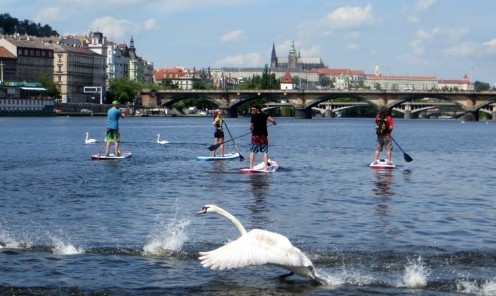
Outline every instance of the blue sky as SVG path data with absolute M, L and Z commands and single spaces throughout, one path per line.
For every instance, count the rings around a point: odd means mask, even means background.
M 496 83 L 496 3 L 492 0 L 461 1 L 445 0 L 301 0 L 297 1 L 279 0 L 28 0 L 0 0 L 0 11 L 22 20 L 26 19 L 49 25 L 61 34 L 86 34 L 91 31 L 101 31 L 112 41 L 129 44 L 129 39 L 133 36 L 138 55 L 153 63 L 156 68 L 178 66 L 202 68 L 239 67 L 261 67 L 270 62 L 271 45 L 275 44 L 278 56 L 287 56 L 292 40 L 303 57 L 320 57 L 329 68 L 348 68 L 373 73 L 376 65 L 387 75 L 435 76 L 439 79 L 461 79 L 465 73 L 474 81 Z

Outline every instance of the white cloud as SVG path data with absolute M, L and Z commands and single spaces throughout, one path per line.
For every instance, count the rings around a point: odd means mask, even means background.
M 211 0 L 207 1 L 201 0 L 155 0 L 157 7 L 166 12 L 172 12 L 192 10 L 197 10 L 205 8 L 216 7 L 222 7 L 237 6 L 245 4 L 250 2 L 250 0 Z M 119 1 L 115 0 L 113 1 Z M 129 0 L 127 1 L 133 1 Z
M 367 6 L 363 7 L 353 7 L 349 6 L 338 8 L 328 14 L 325 19 L 325 23 L 329 26 L 333 28 L 337 28 L 352 29 L 373 24 L 377 22 L 376 18 L 372 15 L 372 5 L 368 4 Z
M 34 21 L 40 23 L 50 23 L 60 21 L 67 20 L 67 14 L 63 12 L 61 8 L 55 7 L 51 7 L 49 8 L 43 9 L 39 11 L 37 15 L 34 17 Z
M 242 39 L 243 37 L 243 31 L 241 30 L 234 30 L 232 31 L 227 33 L 221 36 L 220 40 L 223 42 L 237 41 Z
M 251 67 L 260 66 L 261 56 L 259 53 L 254 52 L 243 55 L 243 54 L 232 56 L 228 56 L 219 60 L 218 60 L 213 64 L 218 67 L 225 66 L 232 66 L 234 67 L 239 66 Z
M 315 47 L 307 48 L 302 48 L 301 51 L 301 56 L 304 57 L 318 57 L 321 55 L 321 51 L 320 46 L 313 46 Z M 298 48 L 295 49 L 298 51 Z
M 415 3 L 415 8 L 418 10 L 425 10 L 429 8 L 437 2 L 437 0 L 417 0 L 416 5 Z
M 347 45 L 347 49 L 352 50 L 358 50 L 360 48 L 359 44 L 355 43 L 351 43 Z
M 159 27 L 156 20 L 154 19 L 149 19 L 144 22 L 144 29 L 146 30 L 159 29 Z
M 93 21 L 90 26 L 92 30 L 96 30 L 101 32 L 110 39 L 120 39 L 126 36 L 130 33 L 135 33 L 140 31 L 140 25 L 132 22 L 128 20 L 118 20 L 108 16 L 100 18 Z
M 464 57 L 485 56 L 492 55 L 496 55 L 496 39 L 494 39 L 481 43 L 481 44 L 473 42 L 466 42 L 454 45 L 444 51 L 445 54 L 453 56 Z

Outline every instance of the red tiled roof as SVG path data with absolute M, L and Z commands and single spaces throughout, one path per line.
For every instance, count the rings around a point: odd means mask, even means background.
M 290 71 L 286 72 L 284 76 L 281 79 L 281 83 L 292 83 L 292 78 L 290 73 L 288 72 Z
M 14 59 L 17 57 L 5 48 L 6 47 L 0 46 L 0 47 L 0 58 Z

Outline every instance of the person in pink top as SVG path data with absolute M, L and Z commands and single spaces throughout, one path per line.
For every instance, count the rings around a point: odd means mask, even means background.
M 392 164 L 392 157 L 393 143 L 391 138 L 391 134 L 394 126 L 394 121 L 392 117 L 389 113 L 389 109 L 385 106 L 381 106 L 375 118 L 377 139 L 374 154 L 374 164 L 378 164 L 379 160 L 380 154 L 385 147 L 386 153 L 386 158 L 387 164 Z

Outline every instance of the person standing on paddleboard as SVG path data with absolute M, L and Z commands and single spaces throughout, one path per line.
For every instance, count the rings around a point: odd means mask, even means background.
M 268 140 L 267 121 L 269 121 L 276 125 L 276 121 L 270 116 L 261 112 L 261 107 L 257 105 L 251 109 L 252 113 L 250 129 L 252 132 L 251 144 L 249 160 L 250 162 L 250 170 L 252 170 L 254 165 L 254 161 L 255 153 L 259 152 L 263 153 L 263 159 L 265 166 L 266 170 L 268 165 Z
M 218 147 L 220 150 L 221 157 L 224 157 L 224 141 L 223 122 L 221 111 L 217 110 L 215 111 L 214 112 L 214 117 L 213 126 L 215 127 L 214 140 L 214 145 L 216 144 L 220 144 Z M 215 158 L 216 154 L 217 148 L 213 150 L 212 154 Z
M 386 150 L 386 160 L 388 165 L 392 165 L 392 156 L 393 144 L 392 140 L 391 135 L 394 125 L 394 121 L 392 117 L 389 113 L 389 109 L 385 106 L 381 106 L 375 118 L 377 139 L 374 154 L 374 164 L 378 164 L 381 151 L 385 148 Z
M 113 107 L 108 110 L 107 117 L 107 131 L 105 139 L 106 144 L 106 148 L 105 155 L 109 157 L 109 150 L 111 143 L 114 143 L 114 156 L 120 156 L 120 152 L 119 148 L 120 142 L 119 119 L 125 117 L 123 113 L 118 109 L 119 101 L 116 100 L 112 102 Z

